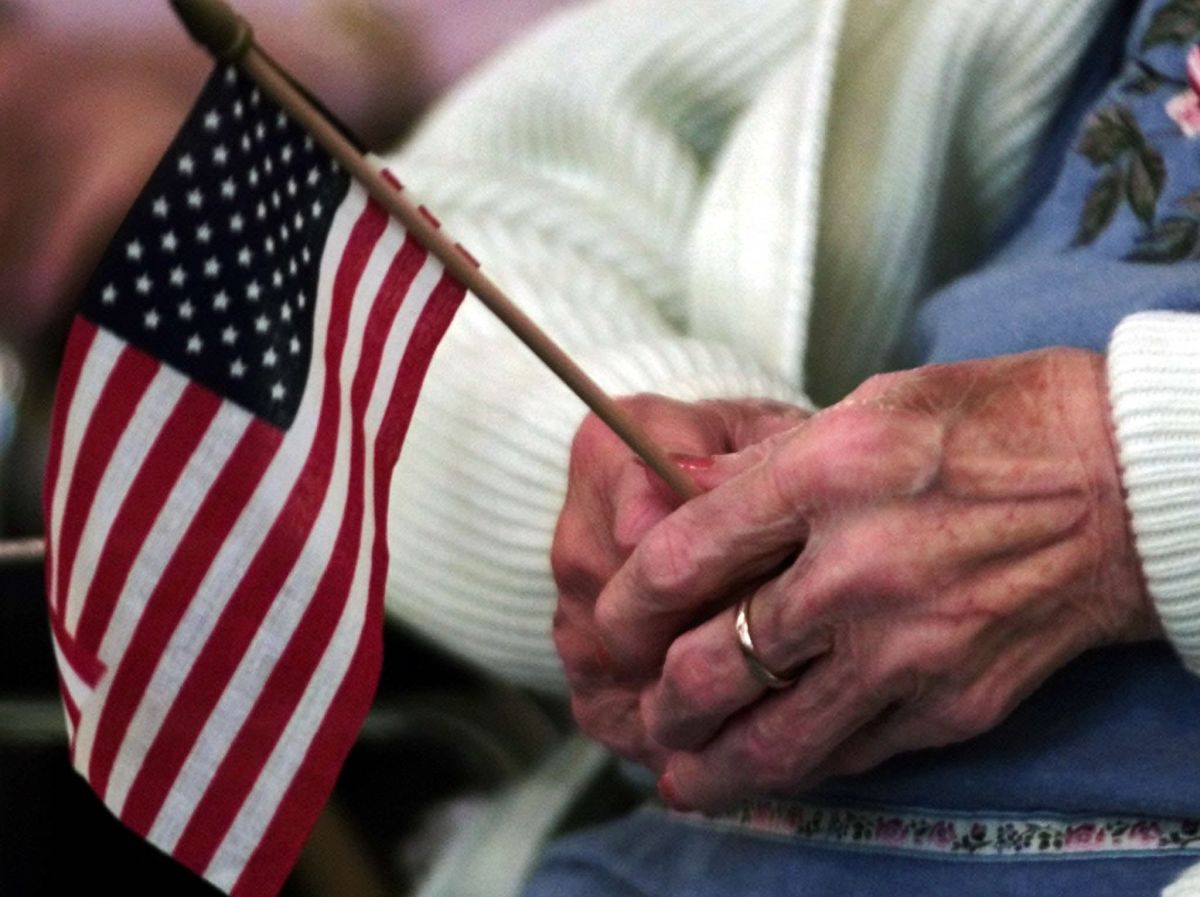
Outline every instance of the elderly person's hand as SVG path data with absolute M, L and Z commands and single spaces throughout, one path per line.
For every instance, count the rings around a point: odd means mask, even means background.
M 636 535 L 638 546 L 605 586 L 595 606 L 596 640 L 606 647 L 612 681 L 645 682 L 638 713 L 622 705 L 621 716 L 652 743 L 662 791 L 675 805 L 715 811 L 746 795 L 794 792 L 829 776 L 865 771 L 898 752 L 961 741 L 994 726 L 1055 670 L 1089 647 L 1162 634 L 1142 581 L 1130 534 L 1111 435 L 1102 356 L 1082 351 L 1050 350 L 992 360 L 933 367 L 874 378 L 846 400 L 777 438 L 692 470 L 708 492 Z M 732 603 L 748 595 L 751 644 L 764 669 L 795 683 L 769 690 L 741 654 Z M 628 747 L 599 714 L 581 718 L 584 727 L 619 750 Z M 614 552 L 595 573 L 603 579 L 620 556 Z
M 646 736 L 640 722 L 639 702 L 642 691 L 652 683 L 656 671 L 616 677 L 600 640 L 595 618 L 595 600 L 627 559 L 644 534 L 670 513 L 680 500 L 597 418 L 591 415 L 582 425 L 573 444 L 568 493 L 556 532 L 551 560 L 560 592 L 554 627 L 556 646 L 563 659 L 572 694 L 574 712 L 587 732 L 624 754 L 657 768 L 667 755 Z M 667 451 L 698 457 L 735 451 L 796 426 L 808 413 L 790 406 L 758 400 L 684 403 L 653 396 L 637 396 L 621 403 Z

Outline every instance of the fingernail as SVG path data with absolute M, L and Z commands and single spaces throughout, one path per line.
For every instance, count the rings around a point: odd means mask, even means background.
M 648 465 L 639 460 L 645 475 L 646 481 L 655 495 L 663 502 L 669 506 L 676 506 L 679 502 L 679 498 L 669 484 L 665 481 Z
M 671 773 L 667 770 L 659 778 L 657 784 L 657 791 L 662 801 L 670 808 L 678 812 L 690 812 L 692 808 L 680 799 Z
M 716 461 L 715 457 L 707 455 L 703 456 L 680 453 L 670 453 L 669 458 L 675 465 L 685 470 L 700 471 L 707 470 L 713 467 Z

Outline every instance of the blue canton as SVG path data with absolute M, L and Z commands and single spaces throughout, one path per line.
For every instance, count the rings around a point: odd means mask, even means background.
M 185 124 L 119 230 L 110 252 L 86 289 L 80 313 L 220 395 L 284 429 L 295 417 L 309 370 L 319 263 L 334 212 L 347 194 L 350 179 L 305 132 L 233 67 L 216 71 L 200 96 L 197 113 Z

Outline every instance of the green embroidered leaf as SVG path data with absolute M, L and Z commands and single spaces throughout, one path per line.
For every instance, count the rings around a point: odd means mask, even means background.
M 1151 146 L 1144 145 L 1138 152 L 1132 155 L 1126 186 L 1126 194 L 1130 205 L 1136 215 L 1146 224 L 1153 223 L 1156 206 L 1165 180 L 1165 167 L 1161 154 Z
M 1200 222 L 1189 218 L 1167 218 L 1138 240 L 1135 249 L 1125 257 L 1127 261 L 1147 263 L 1168 263 L 1181 261 L 1195 254 L 1200 240 Z
M 1123 189 L 1123 179 L 1118 168 L 1112 168 L 1094 184 L 1088 194 L 1081 215 L 1078 229 L 1072 245 L 1079 246 L 1090 244 L 1110 223 L 1119 205 Z
M 1155 92 L 1165 83 L 1163 78 L 1156 73 L 1144 68 L 1135 68 L 1121 81 L 1120 88 L 1123 92 L 1141 96 L 1146 96 Z
M 1146 50 L 1158 45 L 1166 43 L 1180 44 L 1193 41 L 1200 33 L 1200 0 L 1171 0 L 1155 14 L 1142 38 L 1141 49 Z
M 1144 145 L 1144 140 L 1133 115 L 1125 106 L 1113 105 L 1099 110 L 1088 117 L 1077 149 L 1095 165 L 1112 163 L 1125 151 Z

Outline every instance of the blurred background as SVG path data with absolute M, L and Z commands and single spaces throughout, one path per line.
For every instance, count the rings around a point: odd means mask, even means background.
M 110 237 L 187 112 L 210 66 L 177 26 L 165 0 L 0 0 L 0 895 L 60 895 L 111 882 L 122 893 L 206 894 L 215 893 L 119 827 L 68 764 L 42 592 L 40 492 L 48 423 L 59 356 L 75 298 Z M 285 892 L 292 895 L 503 894 L 514 885 L 544 833 L 609 812 L 634 800 L 597 750 L 573 739 L 561 708 L 488 681 L 438 655 L 400 631 L 390 630 L 380 695 L 335 794 Z M 262 43 L 374 149 L 392 147 L 439 94 L 538 20 L 570 0 L 239 0 Z

